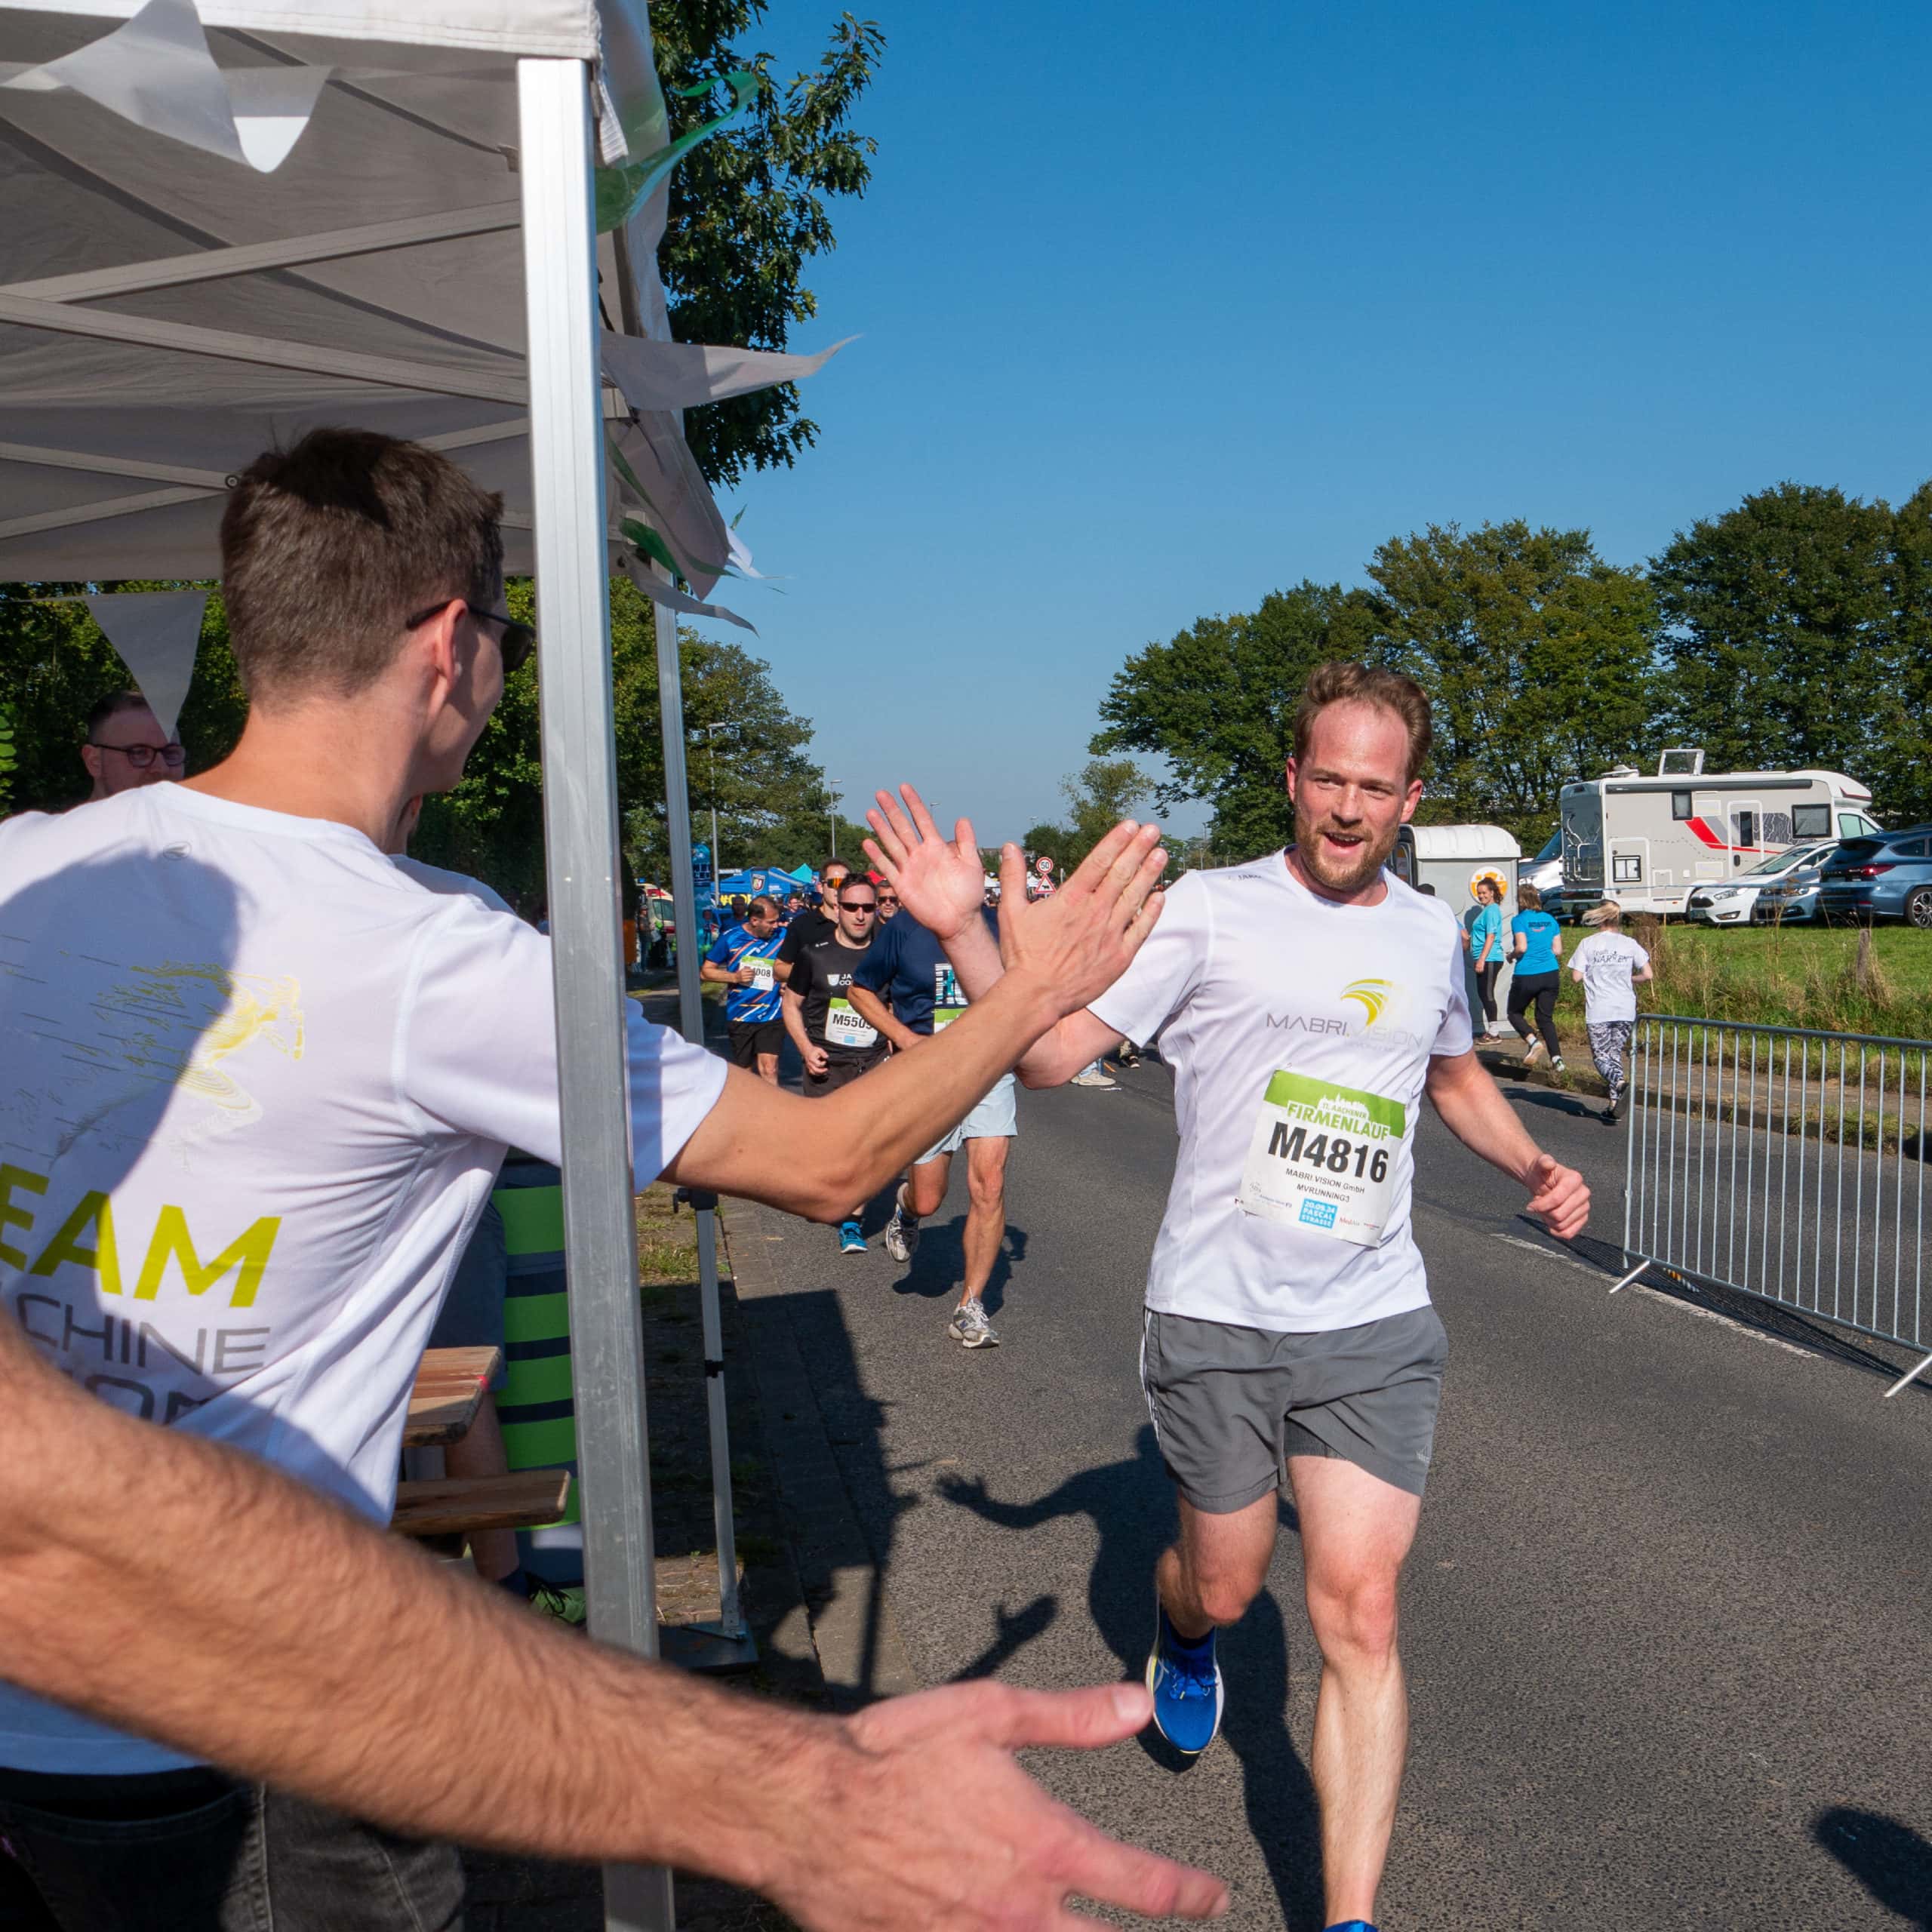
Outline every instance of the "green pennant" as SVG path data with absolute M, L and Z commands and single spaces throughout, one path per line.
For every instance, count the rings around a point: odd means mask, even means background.
M 596 225 L 598 234 L 610 232 L 629 219 L 687 152 L 741 115 L 758 93 L 758 76 L 754 70 L 740 69 L 723 77 L 732 92 L 733 104 L 727 112 L 691 130 L 667 146 L 637 161 L 595 171 Z M 715 83 L 706 82 L 671 91 L 685 98 L 697 98 L 709 94 Z

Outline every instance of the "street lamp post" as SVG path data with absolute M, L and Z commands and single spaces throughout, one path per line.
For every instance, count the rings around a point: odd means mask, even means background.
M 693 726 L 693 729 L 703 731 L 706 736 L 709 762 L 709 780 L 712 878 L 721 878 L 724 871 L 719 852 L 716 784 L 715 734 L 721 729 L 734 736 L 739 728 L 733 724 L 703 724 Z
M 829 797 L 828 812 L 830 838 L 830 855 L 833 859 L 838 857 L 836 841 L 837 807 L 842 794 L 842 781 L 833 781 L 828 777 L 826 780 Z

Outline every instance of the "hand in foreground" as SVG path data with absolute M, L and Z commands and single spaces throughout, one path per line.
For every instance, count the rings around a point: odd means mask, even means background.
M 982 908 L 985 889 L 983 866 L 970 820 L 957 820 L 952 840 L 944 838 L 919 795 L 911 785 L 901 785 L 897 800 L 884 790 L 875 794 L 877 804 L 866 814 L 875 837 L 864 841 L 864 850 L 874 866 L 899 891 L 901 907 L 944 942 L 955 937 Z
M 1149 1721 L 1152 1705 L 1143 1687 L 1124 1684 L 1063 1693 L 1026 1691 L 986 1681 L 913 1694 L 873 1706 L 845 1723 L 851 1754 L 835 1764 L 816 1816 L 802 1821 L 803 1857 L 763 1887 L 805 1927 L 858 1932 L 915 1927 L 921 1932 L 1068 1932 L 1093 1922 L 1066 1908 L 1073 1894 L 1152 1917 L 1209 1918 L 1226 1912 L 1229 1896 L 1220 1880 L 1111 1838 L 1043 1792 L 1014 1761 L 1014 1749 L 1036 1745 L 1096 1749 L 1128 1738 Z M 934 1828 L 936 1818 L 971 1820 L 968 1836 Z
M 814 1044 L 808 1047 L 801 1056 L 805 1070 L 814 1078 L 823 1078 L 829 1066 L 829 1052 L 823 1047 Z
M 1561 1239 L 1571 1240 L 1582 1230 L 1587 1220 L 1590 1203 L 1589 1189 L 1578 1171 L 1561 1165 L 1547 1153 L 1539 1153 L 1524 1180 L 1531 1193 L 1527 1211 L 1541 1220 L 1551 1233 Z
M 1009 843 L 1001 849 L 1001 952 L 1008 972 L 1025 971 L 1049 989 L 1062 1015 L 1078 1011 L 1118 980 L 1155 926 L 1163 902 L 1156 889 L 1168 861 L 1157 826 L 1124 820 L 1106 835 L 1053 897 L 1029 903 L 1025 896 L 1025 863 L 1018 846 Z

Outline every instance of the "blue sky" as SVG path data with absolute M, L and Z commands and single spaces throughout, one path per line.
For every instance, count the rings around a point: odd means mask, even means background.
M 820 757 L 852 795 L 909 776 L 991 841 L 1058 814 L 1060 780 L 1081 764 L 1110 676 L 1132 651 L 1303 577 L 1354 583 L 1378 543 L 1429 522 L 1506 518 L 1589 528 L 1607 558 L 1639 561 L 1688 521 L 1786 476 L 1896 499 L 1932 473 L 1932 238 L 1927 232 L 1932 10 L 1915 6 L 1665 5 L 941 4 L 854 3 L 887 30 L 886 59 L 859 123 L 879 142 L 870 194 L 838 210 L 838 251 L 811 269 L 821 311 L 792 347 L 863 335 L 804 391 L 822 438 L 794 470 L 752 476 L 734 497 L 761 568 L 784 575 L 783 593 L 728 586 L 792 706 L 816 721 Z M 795 68 L 836 11 L 830 0 L 776 0 L 760 40 Z

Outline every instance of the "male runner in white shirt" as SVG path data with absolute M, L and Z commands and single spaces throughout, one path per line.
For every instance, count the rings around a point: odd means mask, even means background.
M 1370 1928 L 1406 1752 L 1406 1697 L 1396 1641 L 1397 1582 L 1417 1524 L 1447 1349 L 1410 1226 L 1415 1112 L 1424 1092 L 1460 1140 L 1524 1186 L 1530 1211 L 1564 1239 L 1582 1229 L 1589 1198 L 1581 1177 L 1538 1149 L 1473 1054 L 1459 931 L 1452 914 L 1383 869 L 1398 831 L 1419 803 L 1431 729 L 1428 701 L 1412 680 L 1351 663 L 1315 670 L 1304 692 L 1285 780 L 1295 808 L 1296 844 L 1242 866 L 1186 875 L 1172 890 L 1155 935 L 1119 982 L 1056 1027 L 1019 1063 L 1026 1084 L 1056 1084 L 1123 1040 L 1159 1037 L 1174 1074 L 1180 1152 L 1148 1284 L 1142 1374 L 1164 1459 L 1179 1490 L 1180 1537 L 1157 1566 L 1157 1633 L 1147 1672 L 1157 1724 L 1180 1749 L 1198 1752 L 1218 1730 L 1223 1694 L 1213 1633 L 1240 1617 L 1264 1584 L 1276 1539 L 1278 1487 L 1291 1485 L 1300 1524 L 1309 1613 L 1324 1661 L 1311 1765 L 1321 1804 L 1324 1885 L 1332 1927 Z M 909 792 L 906 808 L 881 793 L 868 850 L 914 915 L 943 934 L 961 983 L 975 998 L 998 982 L 1001 961 L 974 918 L 981 868 L 970 826 L 947 844 Z

